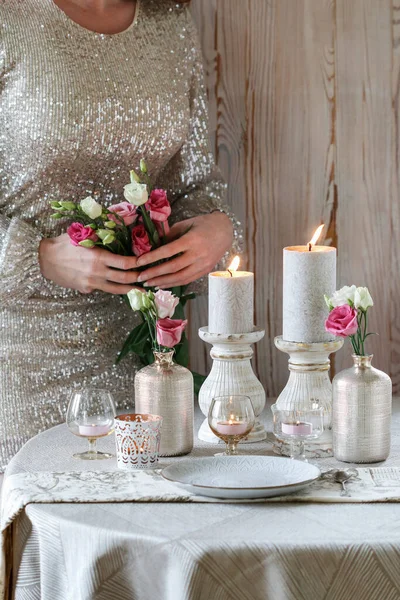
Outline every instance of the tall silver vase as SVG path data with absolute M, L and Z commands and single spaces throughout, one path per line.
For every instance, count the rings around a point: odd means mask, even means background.
M 382 461 L 388 457 L 390 450 L 391 416 L 392 408 L 392 382 L 388 375 L 372 367 L 372 355 L 364 356 L 353 355 L 354 366 L 337 374 L 333 380 L 333 447 L 334 455 L 339 461 L 359 463 L 372 463 Z
M 189 370 L 173 362 L 174 351 L 166 353 L 154 353 L 155 361 L 152 365 L 146 366 L 137 373 L 135 379 L 135 413 L 148 413 L 163 416 L 163 421 L 161 435 L 160 456 L 175 456 L 189 453 L 193 447 L 194 394 L 193 376 Z

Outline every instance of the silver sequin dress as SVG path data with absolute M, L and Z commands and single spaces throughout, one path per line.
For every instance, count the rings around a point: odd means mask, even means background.
M 206 98 L 202 77 L 201 54 L 188 10 L 170 0 L 139 0 L 135 20 L 125 32 L 113 35 L 96 34 L 74 23 L 50 0 L 3 0 L 0 4 L 0 427 L 1 470 L 24 442 L 35 434 L 64 420 L 69 390 L 86 383 L 107 387 L 115 393 L 120 408 L 133 409 L 133 378 L 139 364 L 133 355 L 115 366 L 114 362 L 122 341 L 135 323 L 135 317 L 118 297 L 98 292 L 88 295 L 60 288 L 42 277 L 38 262 L 38 246 L 42 237 L 52 237 L 64 232 L 68 222 L 51 220 L 50 200 L 80 199 L 94 192 L 100 192 L 100 200 L 111 204 L 122 200 L 122 188 L 128 181 L 129 169 L 138 167 L 140 157 L 145 157 L 157 184 L 168 189 L 173 205 L 173 221 L 220 209 L 225 189 L 208 151 Z

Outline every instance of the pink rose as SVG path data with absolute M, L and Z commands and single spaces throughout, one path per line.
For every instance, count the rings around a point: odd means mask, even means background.
M 157 336 L 157 341 L 160 345 L 168 348 L 172 348 L 176 346 L 181 341 L 182 335 L 185 329 L 187 324 L 187 320 L 173 320 L 169 318 L 157 320 L 156 326 Z
M 121 218 L 126 226 L 128 226 L 134 223 L 138 216 L 136 211 L 136 207 L 128 202 L 122 202 L 117 204 L 113 205 L 108 208 L 109 211 L 120 217 L 120 219 L 116 216 L 108 214 L 108 218 L 117 223 L 121 223 Z
M 171 213 L 171 207 L 167 198 L 166 190 L 158 189 L 154 189 L 151 193 L 149 198 L 144 207 L 149 211 L 151 220 L 154 221 L 164 222 L 167 221 Z
M 77 247 L 81 241 L 90 240 L 94 242 L 98 241 L 98 237 L 94 230 L 91 227 L 82 225 L 81 223 L 75 222 L 68 227 L 67 232 L 70 238 L 71 243 Z
M 169 291 L 159 289 L 155 295 L 154 299 L 157 310 L 158 318 L 160 319 L 164 319 L 167 317 L 172 318 L 174 314 L 175 309 L 179 302 L 179 298 L 178 298 L 173 294 Z
M 147 232 L 143 224 L 140 224 L 135 226 L 132 230 L 132 250 L 134 255 L 138 257 L 150 251 L 152 248 Z
M 335 336 L 342 337 L 347 337 L 356 333 L 358 328 L 357 315 L 357 310 L 351 307 L 347 304 L 340 306 L 338 306 L 332 310 L 327 319 L 325 325 L 326 331 L 327 331 Z

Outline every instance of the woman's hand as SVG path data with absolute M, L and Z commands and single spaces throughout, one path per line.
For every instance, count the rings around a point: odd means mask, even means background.
M 138 273 L 129 270 L 137 267 L 137 261 L 136 257 L 119 256 L 109 251 L 99 248 L 89 249 L 72 245 L 68 234 L 64 234 L 57 237 L 42 240 L 39 247 L 39 259 L 41 271 L 44 277 L 63 287 L 77 290 L 83 293 L 90 293 L 94 290 L 100 290 L 113 294 L 125 294 L 129 292 L 137 281 Z
M 227 250 L 232 246 L 233 227 L 228 216 L 220 212 L 200 216 L 178 223 L 172 227 L 167 237 L 169 243 L 138 258 L 137 266 L 142 267 L 164 259 L 171 259 L 164 263 L 142 271 L 136 281 L 145 283 L 145 287 L 154 286 L 162 288 L 168 288 L 176 286 L 186 285 L 211 271 Z

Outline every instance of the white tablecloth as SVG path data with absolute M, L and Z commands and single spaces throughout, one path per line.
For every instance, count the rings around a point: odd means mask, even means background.
M 375 505 L 265 504 L 122 504 L 30 504 L 15 523 L 13 574 L 16 600 L 126 600 L 398 600 L 400 596 L 400 505 L 391 503 Z M 71 459 L 72 452 L 85 448 L 85 442 L 71 435 L 65 426 L 59 426 L 32 439 L 10 463 L 7 475 L 27 471 L 54 471 L 93 470 L 94 463 Z M 396 402 L 393 427 L 393 450 L 386 466 L 400 466 L 400 404 Z M 264 443 L 242 446 L 245 452 L 270 453 L 270 446 Z M 198 443 L 193 455 L 212 455 L 216 447 Z M 100 461 L 95 464 L 98 470 L 115 470 L 115 461 Z M 340 465 L 333 458 L 317 461 L 321 469 Z M 99 448 L 112 449 L 113 438 L 99 441 Z M 172 459 L 162 459 L 165 465 Z

